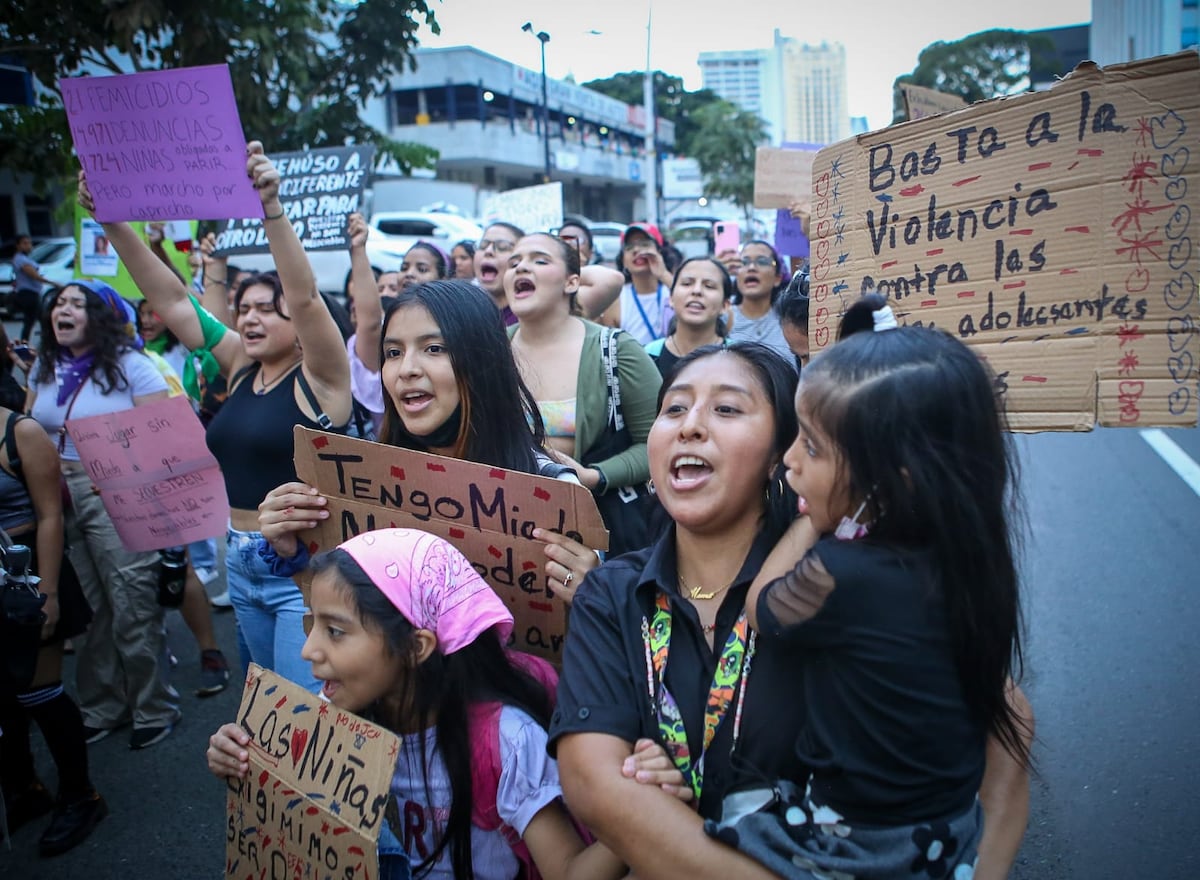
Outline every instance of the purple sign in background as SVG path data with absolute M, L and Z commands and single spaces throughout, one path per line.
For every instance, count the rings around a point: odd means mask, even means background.
M 112 76 L 67 78 L 58 80 L 74 144 L 96 205 L 96 218 L 103 222 L 154 220 L 264 217 L 261 201 L 246 173 L 246 144 L 226 64 Z
M 781 254 L 792 257 L 803 258 L 809 257 L 809 242 L 803 233 L 801 221 L 797 218 L 793 217 L 787 209 L 778 209 L 777 214 L 775 232 L 775 247 Z

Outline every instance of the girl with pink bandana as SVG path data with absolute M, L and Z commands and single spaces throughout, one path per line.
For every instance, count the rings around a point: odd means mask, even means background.
M 312 560 L 310 631 L 302 653 L 322 683 L 321 696 L 340 708 L 369 716 L 403 736 L 379 848 L 381 877 L 424 877 L 511 880 L 532 867 L 545 878 L 620 878 L 626 874 L 620 860 L 600 844 L 585 845 L 562 804 L 557 765 L 546 753 L 547 731 L 553 706 L 555 675 L 547 664 L 505 649 L 514 621 L 508 609 L 453 544 L 415 529 L 389 529 L 360 534 Z M 215 775 L 245 777 L 248 771 L 249 737 L 237 724 L 226 724 L 211 738 L 207 756 L 210 769 Z M 497 706 L 500 770 L 495 792 L 479 796 L 481 724 Z M 478 815 L 482 804 L 495 805 L 500 827 Z

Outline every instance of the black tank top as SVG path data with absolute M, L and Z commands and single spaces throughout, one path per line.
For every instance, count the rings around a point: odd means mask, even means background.
M 300 425 L 314 429 L 343 433 L 345 428 L 334 428 L 323 412 L 320 422 L 312 420 L 301 411 L 295 400 L 295 386 L 298 381 L 313 410 L 319 410 L 319 406 L 299 366 L 264 395 L 255 394 L 252 385 L 260 366 L 256 363 L 232 377 L 229 384 L 234 387 L 206 430 L 206 440 L 223 473 L 230 505 L 234 509 L 255 510 L 268 492 L 284 483 L 295 480 L 293 426 Z

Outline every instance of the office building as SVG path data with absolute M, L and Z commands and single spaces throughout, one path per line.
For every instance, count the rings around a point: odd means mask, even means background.
M 766 123 L 771 143 L 796 142 L 828 144 L 848 137 L 851 132 L 848 104 L 846 59 L 844 47 L 839 44 L 808 45 L 783 36 L 776 28 L 772 47 L 764 49 L 706 52 L 700 54 L 698 60 L 702 75 L 702 86 L 744 109 L 762 117 Z
M 421 143 L 439 150 L 436 180 L 470 185 L 477 193 L 494 192 L 541 183 L 544 170 L 541 74 L 468 46 L 415 50 L 416 70 L 405 70 L 393 76 L 386 94 L 368 105 L 363 119 L 395 140 Z M 646 214 L 642 196 L 648 159 L 645 152 L 644 110 L 566 81 L 548 81 L 551 179 L 564 182 L 564 210 L 593 217 L 629 219 Z M 659 152 L 669 152 L 674 146 L 674 123 L 660 119 L 656 128 Z

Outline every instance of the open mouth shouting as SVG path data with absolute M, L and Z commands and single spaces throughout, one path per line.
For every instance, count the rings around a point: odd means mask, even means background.
M 714 472 L 710 463 L 704 458 L 691 454 L 676 455 L 671 461 L 670 474 L 672 488 L 681 491 L 685 491 L 697 488 L 705 484 Z
M 536 289 L 536 285 L 533 279 L 527 276 L 523 276 L 513 281 L 513 294 L 515 298 L 523 298 L 533 293 Z
M 497 284 L 501 274 L 500 268 L 496 261 L 484 259 L 480 262 L 478 270 L 478 279 L 483 286 L 490 289 L 494 288 Z
M 434 400 L 433 395 L 426 391 L 418 389 L 403 392 L 400 396 L 401 407 L 406 414 L 416 414 L 421 412 L 429 406 Z

